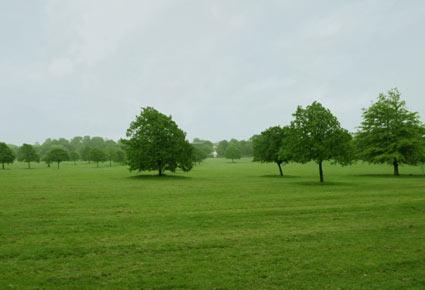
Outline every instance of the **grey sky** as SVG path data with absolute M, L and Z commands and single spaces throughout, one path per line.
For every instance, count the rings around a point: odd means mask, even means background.
M 241 0 L 107 1 L 71 0 L 67 1 L 25 0 L 0 0 L 0 140 L 15 143 L 43 141 L 47 137 L 72 137 L 78 135 L 95 135 L 116 139 L 124 136 L 129 123 L 143 106 L 153 106 L 164 113 L 171 115 L 190 138 L 197 137 L 215 140 L 231 138 L 247 138 L 269 126 L 288 123 L 295 108 L 318 100 L 331 109 L 347 129 L 354 130 L 360 121 L 362 107 L 368 106 L 378 93 L 396 86 L 402 93 L 410 108 L 420 113 L 423 121 L 425 116 L 425 1 L 375 1 L 255 1 Z

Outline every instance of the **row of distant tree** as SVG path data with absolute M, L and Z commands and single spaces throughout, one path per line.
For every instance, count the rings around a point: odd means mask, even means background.
M 376 102 L 363 111 L 363 119 L 357 133 L 351 133 L 343 128 L 331 111 L 317 102 L 305 107 L 299 106 L 293 115 L 293 119 L 289 125 L 271 127 L 247 140 L 240 141 L 233 139 L 229 141 L 224 140 L 215 145 L 209 140 L 194 139 L 192 143 L 186 140 L 186 135 L 171 118 L 150 107 L 142 108 L 140 115 L 132 122 L 126 133 L 126 138 L 116 142 L 98 137 L 76 137 L 70 140 L 62 139 L 54 140 L 48 139 L 42 144 L 31 145 L 25 144 L 18 148 L 0 142 L 0 161 L 3 165 L 17 159 L 28 163 L 29 168 L 31 162 L 42 160 L 49 164 L 55 161 L 59 167 L 60 162 L 67 160 L 82 160 L 99 163 L 105 161 L 129 164 L 129 169 L 139 171 L 156 170 L 160 176 L 167 170 L 174 172 L 178 168 L 188 172 L 196 164 L 210 156 L 224 157 L 233 160 L 246 156 L 253 156 L 254 161 L 277 163 L 279 174 L 283 175 L 282 165 L 291 162 L 305 163 L 312 161 L 318 163 L 320 182 L 324 182 L 323 161 L 329 161 L 345 165 L 349 164 L 356 160 L 362 160 L 373 163 L 385 163 L 392 164 L 394 168 L 394 175 L 399 175 L 399 166 L 403 164 L 416 164 L 425 162 L 425 128 L 417 113 L 408 110 L 397 89 L 392 89 L 386 94 L 380 94 Z
M 84 137 L 77 136 L 69 140 L 64 138 L 56 139 L 47 139 L 41 144 L 24 144 L 19 147 L 15 145 L 7 145 L 4 143 L 0 143 L 0 161 L 4 170 L 5 164 L 12 163 L 16 160 L 26 162 L 29 168 L 31 167 L 31 162 L 37 162 L 44 161 L 49 168 L 51 164 L 56 162 L 58 169 L 62 161 L 72 161 L 75 165 L 78 160 L 97 163 L 108 161 L 111 166 L 113 162 L 120 164 L 124 164 L 126 160 L 125 148 L 120 141 L 117 142 L 99 137 L 84 136 Z M 193 148 L 192 157 L 194 163 L 199 163 L 209 157 L 219 157 L 231 159 L 239 159 L 243 157 L 253 157 L 252 141 L 231 139 L 230 141 L 223 140 L 216 144 L 208 140 L 202 140 L 196 137 L 191 144 Z
M 194 162 L 198 163 L 205 159 L 209 157 L 217 157 L 231 159 L 233 160 L 242 158 L 243 157 L 252 157 L 253 153 L 252 140 L 241 140 L 231 139 L 230 141 L 224 140 L 221 141 L 216 144 L 208 140 L 202 140 L 196 137 L 191 144 L 193 147 L 193 154 Z
M 126 156 L 121 143 L 99 137 L 84 136 L 84 137 L 77 136 L 69 140 L 64 138 L 56 139 L 47 139 L 41 144 L 24 144 L 20 147 L 13 145 L 7 145 L 4 143 L 0 143 L 0 162 L 3 168 L 8 163 L 13 163 L 15 159 L 27 163 L 29 168 L 31 167 L 31 162 L 37 162 L 44 161 L 49 168 L 52 163 L 56 163 L 58 168 L 63 161 L 71 161 L 75 163 L 80 160 L 90 162 L 94 162 L 98 166 L 100 162 L 108 161 L 111 167 L 112 162 L 123 164 L 126 160 Z

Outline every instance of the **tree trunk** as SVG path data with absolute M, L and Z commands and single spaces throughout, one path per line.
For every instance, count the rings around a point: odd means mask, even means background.
M 397 160 L 398 159 L 394 159 L 393 163 L 394 171 L 394 176 L 399 176 L 399 164 Z
M 160 160 L 157 161 L 158 167 L 158 176 L 162 176 L 163 174 L 163 172 L 162 161 Z
M 109 164 L 111 168 L 112 166 L 112 160 L 109 160 Z
M 57 165 L 58 170 L 59 168 L 60 162 L 58 160 Z
M 283 172 L 282 169 L 281 164 L 282 163 L 278 162 L 277 163 L 279 170 L 280 176 L 283 176 Z
M 5 167 L 5 164 L 3 162 L 2 164 L 2 168 L 4 171 Z
M 28 169 L 30 169 L 31 168 L 30 163 L 29 161 L 28 163 Z
M 319 161 L 319 168 L 320 182 L 322 183 L 324 182 L 323 171 L 322 165 L 322 161 Z
M 99 166 L 99 161 L 97 161 L 97 169 Z

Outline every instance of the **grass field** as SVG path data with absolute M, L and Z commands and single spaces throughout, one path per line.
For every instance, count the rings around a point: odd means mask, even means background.
M 325 185 L 319 184 L 315 164 L 284 166 L 285 177 L 279 179 L 275 165 L 253 163 L 245 159 L 234 164 L 219 159 L 206 161 L 189 173 L 179 173 L 160 178 L 130 174 L 126 167 L 98 168 L 84 164 L 76 166 L 64 163 L 60 170 L 46 168 L 44 164 L 35 165 L 36 169 L 25 169 L 25 164 L 15 165 L 0 173 L 0 289 L 19 288 L 138 288 L 257 289 L 291 288 L 314 289 L 368 289 L 425 288 L 425 177 L 420 167 L 401 167 L 402 177 L 391 177 L 392 167 L 360 164 L 349 167 L 325 165 Z

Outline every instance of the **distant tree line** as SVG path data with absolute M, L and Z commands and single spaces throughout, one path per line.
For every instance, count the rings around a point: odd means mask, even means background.
M 226 140 L 219 141 L 216 147 L 217 157 L 222 157 L 233 160 L 232 162 L 236 159 L 240 159 L 243 157 L 253 157 L 253 147 L 251 139 L 247 140 L 240 140 L 232 139 L 228 141 Z
M 195 138 L 191 144 L 186 138 L 185 134 L 170 117 L 163 114 L 151 107 L 142 108 L 141 112 L 131 124 L 126 133 L 126 137 L 117 142 L 99 137 L 75 137 L 70 140 L 64 139 L 48 139 L 42 144 L 16 146 L 0 143 L 0 161 L 2 168 L 15 160 L 27 162 L 30 169 L 32 162 L 44 161 L 50 167 L 50 163 L 56 163 L 58 168 L 63 161 L 71 161 L 75 163 L 79 160 L 96 163 L 108 161 L 111 167 L 113 161 L 120 164 L 128 163 L 130 170 L 140 171 L 155 170 L 162 176 L 166 170 L 174 172 L 179 168 L 184 171 L 189 171 L 196 164 L 209 157 L 223 157 L 233 161 L 245 157 L 253 157 L 254 161 L 275 163 L 278 167 L 280 175 L 283 175 L 283 165 L 292 162 L 304 163 L 313 161 L 318 164 L 319 180 L 324 182 L 324 173 L 323 162 L 328 161 L 346 166 L 356 160 L 361 160 L 372 163 L 385 163 L 393 165 L 394 175 L 399 175 L 399 166 L 403 164 L 414 165 L 425 162 L 425 128 L 417 113 L 408 110 L 397 89 L 391 89 L 386 94 L 381 93 L 375 103 L 363 111 L 361 124 L 357 132 L 351 133 L 344 129 L 331 111 L 317 101 L 305 107 L 299 106 L 293 114 L 293 119 L 288 125 L 271 127 L 247 140 L 223 140 L 215 144 L 211 141 Z
M 31 168 L 31 162 L 38 162 L 42 161 L 46 163 L 49 168 L 53 162 L 59 168 L 62 161 L 72 161 L 75 165 L 77 161 L 95 162 L 98 168 L 100 162 L 109 162 L 109 166 L 112 166 L 112 163 L 126 164 L 126 156 L 121 142 L 117 142 L 99 137 L 84 136 L 84 137 L 77 136 L 69 140 L 64 138 L 56 139 L 47 139 L 41 144 L 24 144 L 20 147 L 13 145 L 7 145 L 4 143 L 0 143 L 0 160 L 3 170 L 5 164 L 13 163 L 15 159 L 28 164 L 28 168 Z

